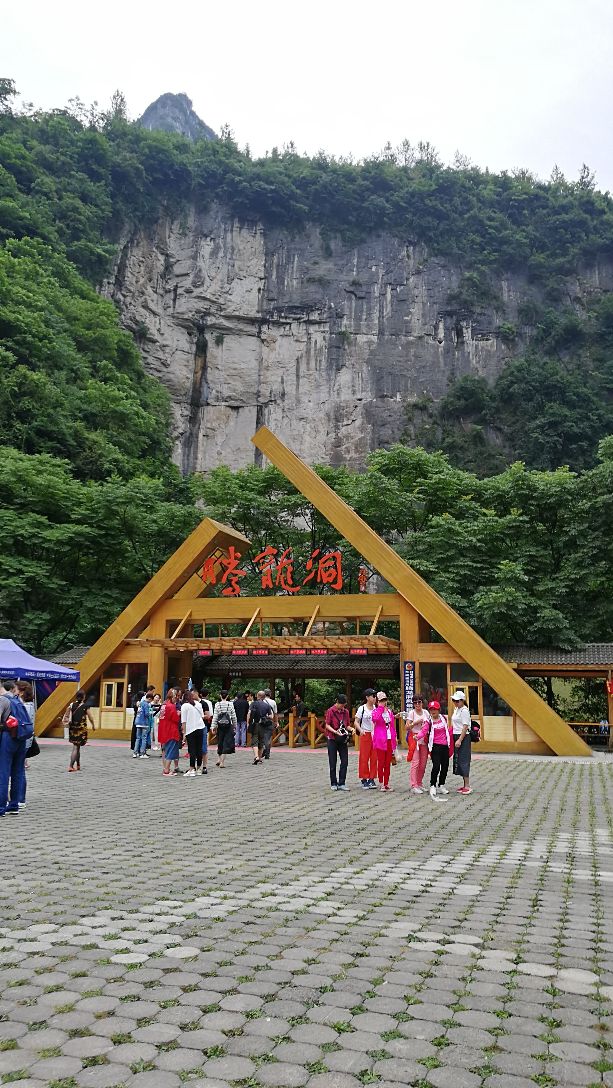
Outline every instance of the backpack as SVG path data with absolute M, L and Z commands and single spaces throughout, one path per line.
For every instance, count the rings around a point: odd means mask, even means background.
M 476 743 L 480 742 L 481 736 L 481 730 L 479 722 L 471 718 L 471 723 L 469 731 L 470 740 L 472 743 Z
M 229 711 L 224 709 L 220 711 L 217 717 L 217 726 L 229 726 L 232 724 L 231 717 Z
M 72 711 L 71 720 L 71 724 L 76 725 L 80 725 L 85 717 L 87 710 L 87 706 L 85 702 L 82 703 Z
M 23 702 L 19 698 L 12 696 L 8 696 L 11 707 L 11 714 L 17 721 L 17 725 L 12 734 L 16 739 L 27 738 L 33 736 L 34 728 L 27 709 Z

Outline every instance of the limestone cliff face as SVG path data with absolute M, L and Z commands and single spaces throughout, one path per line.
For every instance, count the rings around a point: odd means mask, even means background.
M 124 324 L 136 334 L 147 370 L 166 384 L 172 397 L 176 461 L 185 472 L 207 470 L 223 463 L 238 467 L 257 462 L 259 456 L 249 439 L 263 422 L 309 462 L 362 466 L 369 451 L 398 441 L 406 427 L 407 406 L 425 395 L 440 399 L 453 379 L 470 372 L 493 379 L 531 334 L 518 318 L 518 307 L 531 293 L 520 277 L 501 278 L 495 287 L 500 301 L 470 314 L 452 303 L 463 274 L 460 269 L 389 236 L 376 236 L 358 245 L 322 241 L 318 228 L 294 236 L 257 224 L 243 225 L 216 208 L 158 222 L 149 233 L 135 232 L 121 239 L 115 270 L 103 290 L 118 303 Z M 611 287 L 611 272 L 594 269 L 569 286 L 569 298 L 601 286 Z M 516 325 L 517 337 L 510 347 L 508 330 L 500 334 L 501 323 Z

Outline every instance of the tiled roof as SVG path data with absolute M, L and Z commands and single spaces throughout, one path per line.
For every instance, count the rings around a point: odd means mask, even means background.
M 496 650 L 505 661 L 521 664 L 566 665 L 601 665 L 613 668 L 613 643 L 587 643 L 570 650 L 566 650 L 554 647 L 536 647 L 519 644 L 514 644 L 497 647 Z
M 328 678 L 347 675 L 374 677 L 393 677 L 399 674 L 399 660 L 396 654 L 375 654 L 360 656 L 332 654 L 322 656 L 274 654 L 263 656 L 253 656 L 239 657 L 223 654 L 208 658 L 202 658 L 205 675 L 223 675 L 233 672 L 238 672 L 242 675 L 255 677 L 306 674 Z
M 61 664 L 77 664 L 82 658 L 91 648 L 89 645 L 78 645 L 68 650 L 61 652 L 63 653 L 53 655 L 54 662 Z

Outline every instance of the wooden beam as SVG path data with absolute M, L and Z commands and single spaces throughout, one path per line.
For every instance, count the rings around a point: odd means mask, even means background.
M 314 606 L 314 595 L 303 594 L 294 596 L 216 597 L 184 599 L 180 602 L 174 598 L 161 601 L 154 611 L 155 618 L 171 623 L 178 623 L 185 608 L 192 607 L 192 622 L 220 623 L 229 624 L 242 622 L 247 623 L 256 607 L 260 608 L 260 619 L 265 623 L 308 621 L 312 615 Z M 362 617 L 371 622 L 379 606 L 382 605 L 381 620 L 398 620 L 402 597 L 395 593 L 371 594 L 318 594 L 316 623 L 325 619 L 331 622 Z M 369 628 L 363 627 L 363 633 Z
M 304 633 L 305 636 L 309 636 L 314 623 L 317 616 L 319 614 L 320 608 L 319 604 L 316 605 L 308 622 L 307 627 Z
M 342 535 L 430 624 L 520 716 L 555 753 L 562 755 L 591 755 L 591 749 L 562 720 L 436 592 L 323 481 L 287 447 L 265 427 L 261 427 L 252 440 L 254 444 Z
M 381 615 L 382 607 L 381 604 L 378 608 L 372 624 L 369 632 L 369 636 L 373 636 L 375 633 Z
M 170 636 L 171 640 L 174 640 L 180 632 L 191 615 L 191 607 L 185 614 L 174 631 Z
M 127 638 L 149 621 L 158 604 L 175 593 L 216 548 L 228 549 L 233 545 L 244 554 L 251 544 L 242 534 L 211 519 L 205 518 L 143 588 L 84 656 L 79 665 L 81 688 L 88 689 L 102 673 Z M 37 733 L 43 733 L 52 726 L 74 696 L 76 684 L 63 683 L 47 698 L 37 712 Z
M 244 638 L 248 635 L 250 630 L 257 618 L 260 612 L 260 608 L 258 606 L 252 616 L 243 632 L 241 637 Z

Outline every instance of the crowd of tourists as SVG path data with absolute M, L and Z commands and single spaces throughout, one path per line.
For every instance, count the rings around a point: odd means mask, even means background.
M 364 701 L 357 711 L 352 725 L 346 695 L 339 694 L 334 705 L 327 712 L 325 718 L 325 732 L 327 740 L 331 791 L 347 791 L 348 749 L 349 737 L 357 733 L 359 737 L 358 775 L 363 790 L 378 789 L 383 792 L 391 792 L 390 778 L 391 766 L 398 764 L 398 722 L 403 723 L 406 730 L 411 791 L 415 794 L 428 793 L 433 800 L 443 800 L 449 793 L 446 783 L 451 760 L 454 773 L 462 778 L 462 785 L 456 790 L 460 796 L 472 793 L 470 782 L 471 744 L 477 737 L 478 728 L 471 719 L 464 691 L 458 690 L 452 696 L 454 708 L 450 723 L 437 700 L 431 700 L 426 707 L 422 696 L 416 695 L 410 710 L 396 714 L 389 706 L 386 693 L 369 688 L 364 691 Z M 429 758 L 431 762 L 429 791 L 423 784 Z
M 463 780 L 456 793 L 470 795 L 471 743 L 478 738 L 478 726 L 472 721 L 463 690 L 452 693 L 454 711 L 449 721 L 437 700 L 426 702 L 417 694 L 409 711 L 394 713 L 385 692 L 367 688 L 352 722 L 346 695 L 340 694 L 326 712 L 322 727 L 326 738 L 331 790 L 347 792 L 350 738 L 359 735 L 358 776 L 362 790 L 392 791 L 391 768 L 398 764 L 398 730 L 404 730 L 408 749 L 406 758 L 410 766 L 410 788 L 413 794 L 428 794 L 437 801 L 448 797 L 447 778 L 450 767 Z M 211 701 L 206 690 L 169 688 L 163 697 L 152 684 L 137 698 L 130 750 L 133 759 L 148 759 L 150 751 L 160 752 L 163 777 L 178 777 L 182 747 L 189 763 L 182 775 L 189 778 L 208 774 L 209 734 L 216 735 L 216 768 L 225 769 L 227 757 L 233 755 L 237 748 L 251 747 L 254 767 L 270 759 L 273 732 L 279 725 L 279 710 L 271 690 L 246 691 L 230 699 L 229 690 L 222 690 L 218 701 Z M 34 708 L 32 687 L 25 681 L 14 682 L 0 680 L 0 816 L 17 814 L 26 802 L 27 761 L 40 751 L 33 730 Z M 79 690 L 66 711 L 62 723 L 67 726 L 71 748 L 68 771 L 74 773 L 81 771 L 81 750 L 87 744 L 89 727 L 94 728 L 94 719 L 84 690 Z M 292 710 L 298 733 L 309 717 L 300 692 L 295 691 Z M 430 760 L 429 787 L 423 783 Z
M 162 751 L 162 774 L 171 778 L 179 773 L 180 749 L 185 745 L 190 767 L 184 772 L 186 778 L 208 774 L 208 732 L 213 732 L 216 738 L 217 756 L 216 766 L 222 770 L 226 765 L 226 757 L 234 754 L 237 747 L 246 747 L 249 738 L 253 752 L 253 765 L 258 765 L 269 759 L 273 732 L 279 721 L 278 706 L 269 688 L 256 692 L 247 691 L 230 700 L 228 690 L 222 690 L 218 701 L 212 704 L 207 691 L 168 689 L 164 701 L 151 685 L 137 702 L 132 739 L 132 758 L 149 759 L 149 750 Z

